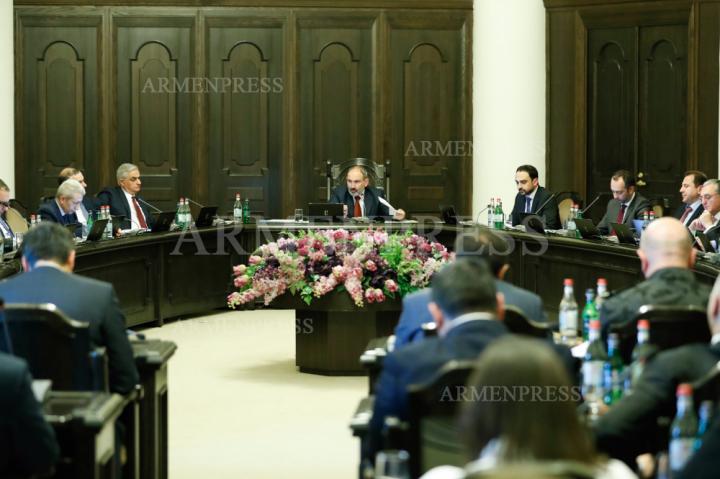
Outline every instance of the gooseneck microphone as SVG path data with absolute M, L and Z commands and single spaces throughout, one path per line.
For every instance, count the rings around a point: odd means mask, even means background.
M 579 212 L 584 215 L 586 211 L 587 211 L 600 199 L 601 195 L 599 194 L 598 194 L 587 207 L 586 207 Z
M 205 206 L 197 202 L 192 200 L 191 198 L 187 197 L 185 197 L 186 200 L 195 205 L 201 208 L 204 208 Z
M 158 213 L 162 213 L 162 210 L 149 203 L 138 196 L 135 196 L 135 197 L 138 201 L 151 208 L 156 212 Z
M 480 215 L 491 207 L 491 206 L 489 203 L 485 208 L 481 209 L 476 216 L 476 218 L 475 223 L 477 224 L 481 223 L 479 221 Z
M 550 201 L 557 196 L 558 193 L 552 193 L 551 196 L 546 199 L 541 205 L 533 214 L 539 214 Z

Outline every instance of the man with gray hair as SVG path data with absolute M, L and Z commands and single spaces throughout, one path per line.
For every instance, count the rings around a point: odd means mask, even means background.
M 136 165 L 129 163 L 123 163 L 118 168 L 116 174 L 118 186 L 105 189 L 99 193 L 98 197 L 103 205 L 109 205 L 111 215 L 123 218 L 121 228 L 126 229 L 144 229 L 152 225 L 153 220 L 146 203 L 139 195 L 142 183 L 139 169 Z
M 10 209 L 10 188 L 4 181 L 0 179 L 0 234 L 5 238 L 14 238 L 14 233 L 7 221 L 6 216 L 7 211 Z
M 689 225 L 690 231 L 694 233 L 699 231 L 704 233 L 711 241 L 715 241 L 714 247 L 716 247 L 718 238 L 720 235 L 720 228 L 718 228 L 720 216 L 720 180 L 716 179 L 709 179 L 703 185 L 700 191 L 700 197 L 704 211 L 700 216 Z
M 640 306 L 648 304 L 657 305 L 694 305 L 705 308 L 707 304 L 710 288 L 696 279 L 692 270 L 696 257 L 696 252 L 692 247 L 690 238 L 684 225 L 677 219 L 670 217 L 664 217 L 652 222 L 643 233 L 637 253 L 641 262 L 641 269 L 646 280 L 609 298 L 603 303 L 600 313 L 600 319 L 605 334 L 611 323 L 621 323 L 633 318 Z
M 77 224 L 75 235 L 82 236 L 82 228 L 79 222 L 76 214 L 76 210 L 81 204 L 86 191 L 77 180 L 69 179 L 62 183 L 57 189 L 54 200 L 48 201 L 41 205 L 38 212 L 43 221 L 49 221 L 65 225 L 70 225 Z

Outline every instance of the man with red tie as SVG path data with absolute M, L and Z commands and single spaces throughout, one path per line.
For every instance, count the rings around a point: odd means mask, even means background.
M 598 225 L 598 229 L 604 234 L 608 234 L 610 230 L 610 223 L 626 224 L 631 227 L 633 227 L 632 219 L 642 219 L 643 213 L 651 209 L 650 202 L 638 192 L 636 190 L 636 185 L 634 176 L 628 170 L 618 170 L 612 175 L 610 186 L 613 197 L 608 203 L 605 215 Z
M 369 187 L 369 179 L 367 171 L 362 166 L 354 166 L 348 170 L 346 177 L 346 185 L 337 187 L 332 193 L 329 201 L 332 203 L 337 203 L 345 205 L 346 217 L 393 217 L 394 219 L 401 220 L 405 218 L 405 213 L 402 209 L 392 210 L 381 191 L 373 187 Z
M 703 172 L 695 170 L 686 171 L 679 191 L 682 197 L 682 203 L 673 216 L 677 218 L 688 228 L 694 220 L 698 219 L 705 209 L 702 204 L 701 191 L 703 184 L 707 181 L 707 177 Z
M 111 215 L 122 217 L 121 228 L 134 230 L 147 228 L 152 225 L 153 219 L 145 201 L 139 195 L 142 183 L 139 169 L 135 164 L 125 163 L 118 167 L 116 175 L 118 186 L 104 189 L 97 195 L 102 205 L 109 205 Z

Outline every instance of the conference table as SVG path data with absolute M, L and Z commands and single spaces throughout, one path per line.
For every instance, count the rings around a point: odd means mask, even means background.
M 78 245 L 75 272 L 82 275 L 113 283 L 130 327 L 153 323 L 160 325 L 168 319 L 205 313 L 225 307 L 227 295 L 232 291 L 232 266 L 247 263 L 250 254 L 259 246 L 274 240 L 284 233 L 311 229 L 342 228 L 349 230 L 383 228 L 391 232 L 413 231 L 431 238 L 451 248 L 457 235 L 471 231 L 472 226 L 450 225 L 433 221 L 374 223 L 313 223 L 275 220 L 248 224 L 222 224 L 211 227 L 161 233 L 150 233 Z M 581 298 L 585 288 L 594 288 L 598 277 L 607 278 L 609 290 L 618 290 L 635 284 L 643 278 L 635 247 L 603 241 L 584 240 L 553 235 L 543 236 L 516 231 L 505 231 L 513 247 L 508 259 L 511 267 L 506 280 L 541 295 L 551 320 L 555 320 L 562 293 L 564 278 L 574 278 L 576 298 Z M 712 284 L 720 269 L 720 263 L 710 257 L 698 260 L 694 269 L 700 281 Z M 19 259 L 6 255 L 0 267 L 0 277 L 7 277 L 20 271 Z M 278 307 L 288 308 L 293 304 L 286 299 L 278 302 Z

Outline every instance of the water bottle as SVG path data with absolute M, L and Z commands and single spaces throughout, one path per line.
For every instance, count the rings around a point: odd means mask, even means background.
M 564 290 L 563 297 L 560 303 L 559 310 L 559 324 L 561 339 L 564 344 L 574 344 L 577 337 L 578 327 L 578 306 L 574 296 L 573 285 L 573 280 L 567 277 L 564 281 Z
M 585 341 L 589 340 L 589 326 L 591 321 L 599 319 L 599 314 L 595 305 L 595 292 L 592 288 L 588 288 L 585 293 L 586 300 L 584 308 L 582 312 L 583 328 L 583 340 Z
M 577 229 L 575 219 L 577 212 L 577 205 L 573 204 L 570 209 L 570 213 L 567 220 L 567 224 L 566 228 L 568 233 L 567 232 L 567 236 L 573 238 L 577 238 Z
M 599 416 L 599 411 L 600 405 L 603 399 L 603 371 L 604 365 L 607 360 L 607 355 L 600 334 L 601 325 L 599 320 L 595 320 L 590 323 L 589 342 L 583 361 L 582 370 L 582 392 L 585 403 L 588 408 L 588 419 L 593 423 Z
M 704 435 L 712 422 L 714 405 L 713 401 L 709 400 L 701 401 L 699 412 L 699 424 L 694 445 L 694 450 L 696 451 L 700 449 L 702 445 Z
M 242 222 L 246 224 L 250 223 L 250 204 L 249 199 L 250 198 L 246 197 L 243 202 L 242 207 Z
M 595 306 L 599 314 L 601 311 L 602 305 L 609 295 L 607 287 L 607 280 L 604 278 L 598 278 L 597 283 L 597 292 L 595 302 Z
M 233 219 L 235 223 L 242 223 L 243 217 L 242 204 L 240 194 L 236 192 L 235 201 L 233 207 Z
M 493 227 L 494 229 L 495 207 L 495 202 L 494 198 L 491 198 L 487 209 L 488 213 L 488 228 L 492 229 Z
M 630 390 L 629 395 L 637 383 L 643 372 L 648 359 L 654 354 L 655 347 L 650 344 L 650 326 L 649 321 L 645 319 L 640 319 L 637 325 L 637 342 L 632 352 L 631 361 Z
M 610 406 L 616 403 L 622 398 L 624 381 L 623 371 L 624 367 L 619 349 L 619 336 L 615 333 L 610 333 L 608 337 L 608 360 L 605 362 L 603 371 L 604 381 L 604 401 L 606 405 Z
M 690 457 L 694 451 L 696 436 L 698 429 L 698 423 L 693 406 L 693 400 L 692 396 L 693 390 L 691 385 L 687 383 L 683 383 L 677 386 L 677 413 L 671 425 L 669 452 L 669 463 L 671 474 L 674 477 L 683 469 Z
M 102 218 L 108 220 L 106 226 L 105 230 L 104 235 L 106 239 L 113 239 L 113 230 L 112 219 L 110 213 L 110 206 L 103 206 L 103 213 Z

